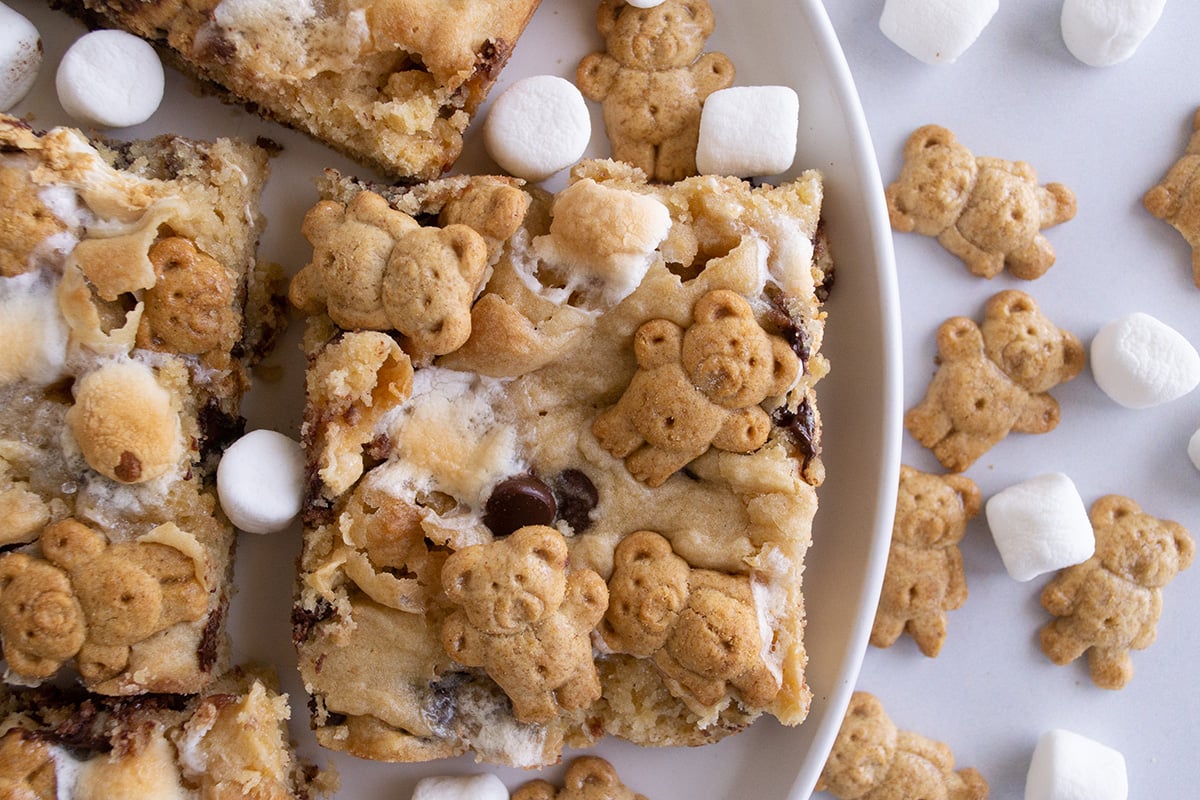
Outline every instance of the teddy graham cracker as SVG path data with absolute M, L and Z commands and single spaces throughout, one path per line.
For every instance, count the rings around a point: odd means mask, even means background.
M 623 783 L 612 764 L 603 758 L 592 756 L 582 756 L 573 760 L 566 770 L 562 787 L 558 788 L 548 781 L 540 779 L 523 784 L 512 793 L 512 800 L 649 800 L 644 795 L 635 792 Z
M 0 235 L 0 436 L 0 636 L 6 683 L 31 687 L 77 671 L 88 690 L 109 695 L 199 691 L 229 663 L 223 625 L 230 596 L 234 531 L 218 510 L 212 478 L 218 454 L 240 428 L 239 401 L 247 385 L 247 361 L 269 344 L 277 312 L 270 301 L 272 270 L 254 259 L 262 221 L 256 210 L 269 156 L 261 147 L 229 140 L 198 142 L 173 137 L 111 146 L 62 127 L 41 135 L 11 117 L 0 117 L 0 200 L 8 211 Z
M 1145 193 L 1142 199 L 1144 208 L 1155 217 L 1168 223 L 1178 231 L 1191 249 L 1191 260 L 1193 283 L 1200 288 L 1200 202 L 1197 198 L 1200 183 L 1197 179 L 1200 168 L 1200 110 L 1196 111 L 1192 120 L 1192 134 L 1183 153 L 1169 169 L 1162 179 Z
M 620 161 L 586 161 L 574 168 L 569 185 L 553 197 L 508 178 L 464 175 L 405 188 L 372 187 L 330 172 L 304 225 L 314 256 L 292 281 L 289 297 L 307 316 L 307 414 L 303 432 L 310 475 L 293 631 L 318 741 L 326 746 L 376 760 L 423 761 L 472 751 L 481 761 L 525 767 L 557 763 L 564 746 L 583 747 L 608 734 L 649 745 L 694 745 L 717 741 L 765 714 L 793 726 L 808 714 L 801 574 L 823 474 L 820 419 L 814 388 L 829 367 L 821 353 L 825 297 L 833 268 L 819 223 L 823 185 L 816 171 L 774 188 L 709 175 L 661 185 Z
M 284 7 L 254 0 L 200 0 L 151 4 L 104 0 L 51 0 L 53 4 L 93 26 L 123 29 L 157 46 L 167 61 L 227 99 L 303 132 L 393 179 L 415 181 L 432 179 L 451 168 L 463 149 L 463 134 L 502 71 L 541 0 L 472 0 L 452 3 L 439 0 L 378 0 L 368 3 L 326 3 L 299 0 Z
M 1110 494 L 1094 502 L 1088 515 L 1095 535 L 1095 553 L 1083 563 L 1064 568 L 1044 587 L 1040 598 L 1043 608 L 1055 617 L 1040 629 L 1040 647 L 1053 664 L 1066 665 L 1086 654 L 1090 676 L 1097 686 L 1111 690 L 1122 689 L 1134 675 L 1130 651 L 1147 649 L 1157 639 L 1157 624 L 1163 608 L 1162 589 L 1194 561 L 1196 546 L 1191 534 L 1179 523 L 1151 516 L 1134 499 Z

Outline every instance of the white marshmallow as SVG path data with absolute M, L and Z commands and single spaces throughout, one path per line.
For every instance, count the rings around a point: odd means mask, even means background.
M 157 109 L 162 101 L 164 89 L 164 72 L 158 54 L 150 44 L 131 34 L 115 30 L 96 30 L 81 37 L 64 53 L 56 75 L 56 87 L 60 103 L 66 112 L 81 122 L 102 127 L 119 128 L 140 124 L 148 119 Z
M 1024 582 L 1046 573 L 1086 561 L 1095 551 L 1095 537 L 1085 506 L 1074 484 L 1069 477 L 1060 473 L 1048 473 L 1012 486 L 992 496 L 986 504 L 986 519 L 1006 570 L 1013 579 Z
M 1094 378 L 1102 390 L 1117 403 L 1128 408 L 1145 408 L 1162 404 L 1184 396 L 1200 384 L 1200 355 L 1182 334 L 1148 314 L 1136 312 L 1104 326 L 1093 339 L 1090 350 L 1091 365 Z
M 886 0 L 880 21 L 880 28 L 886 37 L 917 59 L 929 64 L 952 63 L 974 43 L 999 8 L 999 0 Z
M 1118 751 L 1084 736 L 1063 729 L 1054 729 L 1043 734 L 1036 747 L 1027 773 L 1024 800 L 1128 800 L 1128 781 L 1124 756 Z
M 589 144 L 592 127 L 587 104 L 577 87 L 569 81 L 553 75 L 539 75 L 518 80 L 506 89 L 493 103 L 484 125 L 484 144 L 491 157 L 510 174 L 534 182 L 539 182 L 578 161 Z
M 510 795 L 507 789 L 497 776 L 489 773 L 471 775 L 427 777 L 418 781 L 411 800 L 509 800 Z
M 743 177 L 776 175 L 790 169 L 796 153 L 799 106 L 798 96 L 792 88 L 784 86 L 747 86 L 726 88 L 713 93 L 706 99 L 702 110 L 696 160 L 699 173 Z
M 305 481 L 305 458 L 301 445 L 285 435 L 269 430 L 262 429 L 249 432 L 228 447 L 222 457 L 217 469 L 217 488 L 222 510 L 237 528 L 250 533 L 271 533 L 285 528 L 301 510 Z
M 0 111 L 8 111 L 24 98 L 32 87 L 44 59 L 39 32 L 27 18 L 0 2 Z
M 1187 449 L 1189 457 L 1195 467 L 1200 471 L 1200 428 L 1190 438 Z
M 652 8 L 663 3 L 666 0 L 626 0 L 627 4 L 634 7 L 643 9 Z
M 1069 51 L 1080 61 L 1091 66 L 1109 66 L 1128 59 L 1137 49 L 1157 23 L 1163 11 L 1166 0 L 1065 0 L 1061 16 L 1061 26 L 1063 39 Z

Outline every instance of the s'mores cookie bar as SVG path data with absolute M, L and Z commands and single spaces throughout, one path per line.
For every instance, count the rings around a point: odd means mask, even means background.
M 131 3 L 120 0 L 51 0 L 54 4 L 90 23 L 127 30 L 158 45 L 169 62 L 189 74 L 213 84 L 232 101 L 244 103 L 265 116 L 305 132 L 369 166 L 397 179 L 428 180 L 444 173 L 461 153 L 463 132 L 505 64 L 540 0 L 283 0 L 210 0 Z
M 605 734 L 653 745 L 693 745 L 719 740 L 766 714 L 796 725 L 809 711 L 801 576 L 823 471 L 815 386 L 828 367 L 820 351 L 832 265 L 819 223 L 823 184 L 815 171 L 776 187 L 711 176 L 651 185 L 639 169 L 611 161 L 588 161 L 574 168 L 569 186 L 554 197 L 512 179 L 464 175 L 405 188 L 370 186 L 329 173 L 303 227 L 314 257 L 291 281 L 289 299 L 308 316 L 306 444 L 310 479 L 293 629 L 317 738 L 325 746 L 377 760 L 421 761 L 473 751 L 480 760 L 524 767 L 556 763 L 564 746 L 585 746 Z
M 286 720 L 291 716 L 286 696 L 277 693 L 273 675 L 235 668 L 215 681 L 198 695 L 147 695 L 134 698 L 108 698 L 48 688 L 0 692 L 0 797 L 44 800 L 67 797 L 152 797 L 167 800 L 221 800 L 225 798 L 254 798 L 258 800 L 306 800 L 334 778 L 297 761 L 287 738 Z
M 212 477 L 219 450 L 240 430 L 239 400 L 247 385 L 245 359 L 267 345 L 278 310 L 270 305 L 272 269 L 256 264 L 255 251 L 261 226 L 256 203 L 267 173 L 267 153 L 262 147 L 230 140 L 199 142 L 170 137 L 128 144 L 91 143 L 77 130 L 58 128 L 41 135 L 12 117 L 0 117 L 0 440 L 0 635 L 6 683 L 31 686 L 76 669 L 89 690 L 110 695 L 198 691 L 229 664 L 223 626 L 230 594 L 234 530 L 218 512 Z

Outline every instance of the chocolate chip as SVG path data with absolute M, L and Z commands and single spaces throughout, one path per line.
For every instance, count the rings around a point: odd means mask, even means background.
M 764 321 L 781 337 L 786 341 L 798 358 L 803 370 L 811 354 L 811 341 L 806 329 L 794 319 L 788 309 L 789 302 L 787 295 L 779 291 L 770 294 L 771 305 Z
M 498 483 L 486 503 L 483 521 L 496 537 L 506 536 L 527 525 L 552 525 L 556 517 L 557 505 L 554 494 L 548 486 L 534 475 L 526 474 L 508 478 Z
M 807 397 L 794 412 L 782 406 L 772 414 L 772 421 L 777 427 L 787 431 L 796 443 L 806 460 L 813 457 L 819 453 L 820 449 L 819 437 L 817 432 L 815 415 Z
M 558 508 L 558 517 L 570 525 L 574 533 L 580 533 L 590 528 L 593 523 L 590 514 L 597 504 L 599 499 L 598 492 L 594 484 L 586 474 L 580 470 L 572 468 L 558 473 L 550 482 Z

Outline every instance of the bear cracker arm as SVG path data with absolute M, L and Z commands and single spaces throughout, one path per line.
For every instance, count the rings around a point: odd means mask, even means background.
M 1037 434 L 1046 433 L 1057 427 L 1061 417 L 1061 409 L 1058 401 L 1047 393 L 1030 393 L 1026 402 L 1022 405 L 1021 412 L 1013 424 L 1011 430 L 1022 433 L 1030 433 Z
M 607 53 L 594 52 L 587 55 L 581 60 L 576 73 L 576 84 L 579 89 L 587 98 L 597 102 L 603 102 L 610 92 L 621 69 L 620 63 Z
M 1040 596 L 1040 602 L 1045 610 L 1056 617 L 1067 616 L 1074 613 L 1081 588 L 1090 580 L 1093 573 L 1100 568 L 1098 560 L 1093 557 L 1086 562 L 1059 571 L 1043 589 Z

